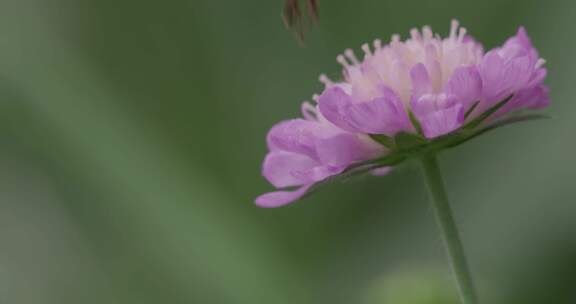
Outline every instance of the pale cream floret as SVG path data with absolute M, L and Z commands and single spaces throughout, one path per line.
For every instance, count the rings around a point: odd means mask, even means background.
M 399 35 L 393 35 L 389 44 L 384 47 L 379 39 L 373 41 L 373 51 L 368 44 L 361 45 L 364 55 L 362 62 L 357 58 L 352 50 L 348 49 L 343 54 L 338 56 L 336 61 L 344 67 L 344 82 L 334 83 L 324 75 L 320 75 L 320 81 L 328 87 L 339 86 L 359 101 L 371 99 L 379 95 L 379 86 L 383 84 L 394 90 L 405 103 L 409 103 L 412 90 L 412 83 L 410 75 L 411 68 L 418 63 L 424 63 L 431 80 L 433 92 L 440 92 L 456 68 L 480 63 L 483 53 L 482 47 L 470 39 L 466 39 L 466 29 L 459 26 L 458 22 L 454 20 L 451 25 L 449 36 L 443 39 L 438 35 L 434 35 L 430 27 L 426 26 L 420 31 L 414 28 L 410 32 L 411 37 L 402 42 Z

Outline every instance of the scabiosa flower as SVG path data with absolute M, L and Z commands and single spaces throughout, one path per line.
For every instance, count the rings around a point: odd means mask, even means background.
M 383 46 L 380 40 L 362 45 L 363 59 L 359 60 L 351 49 L 336 58 L 343 67 L 343 80 L 334 82 L 324 75 L 319 78 L 325 87 L 320 96 L 315 96 L 316 106 L 305 102 L 303 108 L 304 119 L 287 120 L 274 126 L 268 134 L 268 152 L 263 165 L 263 176 L 277 188 L 298 187 L 294 190 L 285 190 L 264 194 L 256 199 L 257 205 L 264 207 L 277 207 L 299 199 L 315 184 L 332 176 L 339 175 L 360 167 L 365 171 L 380 173 L 389 171 L 389 167 L 409 159 L 457 145 L 498 126 L 527 119 L 511 115 L 521 110 L 542 108 L 549 104 L 548 89 L 543 83 L 546 73 L 543 62 L 523 27 L 501 46 L 485 52 L 481 44 L 471 37 L 456 21 L 452 21 L 448 37 L 442 38 L 425 25 L 422 30 L 412 29 L 407 40 L 401 42 L 400 35 L 393 35 L 389 44 Z

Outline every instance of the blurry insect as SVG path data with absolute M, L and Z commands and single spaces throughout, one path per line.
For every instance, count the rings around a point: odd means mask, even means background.
M 285 4 L 282 17 L 285 25 L 288 29 L 294 32 L 299 43 L 304 44 L 304 33 L 308 30 L 310 26 L 316 24 L 318 21 L 318 0 L 306 0 L 306 5 L 305 12 L 304 15 L 300 7 L 300 0 L 285 0 Z

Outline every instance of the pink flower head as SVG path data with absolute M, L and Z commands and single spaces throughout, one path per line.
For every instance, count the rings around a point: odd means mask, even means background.
M 273 185 L 280 188 L 298 186 L 295 191 L 281 191 L 264 194 L 256 199 L 257 205 L 265 207 L 276 207 L 293 201 L 304 195 L 313 184 L 343 172 L 353 164 L 392 154 L 405 149 L 399 144 L 387 144 L 401 133 L 420 138 L 423 145 L 441 142 L 448 146 L 464 140 L 449 138 L 463 130 L 470 131 L 487 118 L 496 119 L 514 111 L 541 108 L 549 105 L 548 88 L 542 84 L 546 74 L 543 61 L 533 46 L 524 28 L 520 28 L 515 36 L 508 39 L 504 44 L 485 53 L 481 44 L 472 38 L 456 21 L 452 21 L 449 37 L 442 38 L 426 26 L 422 30 L 412 29 L 407 40 L 401 41 L 399 35 L 393 35 L 389 44 L 383 46 L 380 40 L 375 40 L 372 46 L 363 44 L 364 59 L 359 60 L 351 49 L 336 58 L 343 67 L 343 80 L 338 83 L 323 75 L 319 79 L 326 85 L 321 95 L 315 98 L 317 105 L 304 104 L 304 118 L 278 123 L 268 134 L 269 153 L 264 161 L 263 174 Z M 385 167 L 379 173 L 390 171 Z

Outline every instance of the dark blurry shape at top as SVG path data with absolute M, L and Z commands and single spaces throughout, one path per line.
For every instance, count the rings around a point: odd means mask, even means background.
M 300 0 L 285 0 L 285 4 L 282 17 L 286 27 L 295 33 L 297 39 L 300 44 L 304 45 L 304 35 L 307 30 L 309 30 L 310 26 L 316 24 L 318 20 L 318 0 L 305 0 L 306 4 L 305 7 L 300 5 Z

